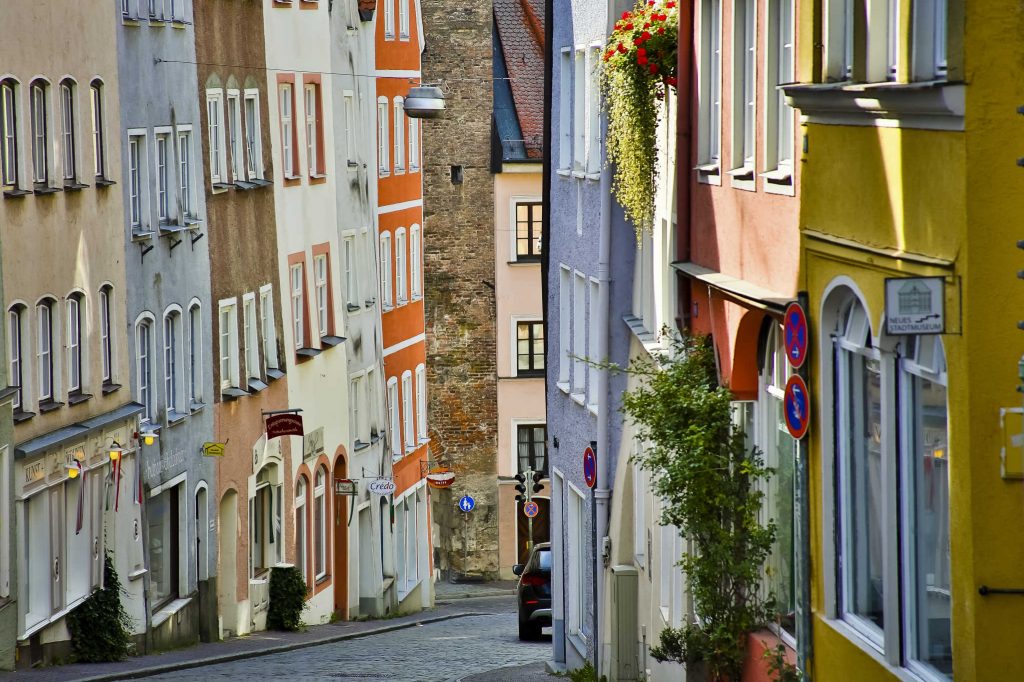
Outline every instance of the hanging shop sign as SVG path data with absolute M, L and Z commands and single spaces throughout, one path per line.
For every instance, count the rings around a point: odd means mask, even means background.
M 596 459 L 596 455 L 593 449 L 588 446 L 583 453 L 583 471 L 586 484 L 588 488 L 595 488 L 597 478 Z
M 455 482 L 455 473 L 446 467 L 438 466 L 429 470 L 425 477 L 428 483 L 431 487 L 441 489 L 448 488 Z
M 798 375 L 792 375 L 787 382 L 784 394 L 784 408 L 786 425 L 790 434 L 794 439 L 799 440 L 805 436 L 808 430 L 810 415 L 810 400 L 808 388 L 803 378 Z
M 224 456 L 226 448 L 226 443 L 208 442 L 204 442 L 202 449 L 203 456 L 210 457 L 220 457 Z
M 944 333 L 944 281 L 942 277 L 918 277 L 914 278 L 886 278 L 885 283 L 886 334 L 893 335 L 938 334 Z
M 281 413 L 277 414 L 268 415 L 266 419 L 266 434 L 268 439 L 284 436 L 304 436 L 302 416 L 296 413 Z
M 787 359 L 793 368 L 800 368 L 806 360 L 808 348 L 808 327 L 806 314 L 802 306 L 795 302 L 787 306 L 784 316 L 784 343 Z
M 334 479 L 335 489 L 335 494 L 337 495 L 354 496 L 358 494 L 358 485 L 356 481 L 349 479 Z
M 369 491 L 373 494 L 381 496 L 393 494 L 396 489 L 396 485 L 393 480 L 380 478 L 369 482 L 368 487 Z

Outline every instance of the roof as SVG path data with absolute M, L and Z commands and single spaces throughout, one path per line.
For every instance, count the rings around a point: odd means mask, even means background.
M 494 73 L 495 119 L 503 151 L 503 160 L 540 160 L 543 154 L 544 40 L 544 28 L 545 0 L 493 0 L 495 25 L 494 52 Z

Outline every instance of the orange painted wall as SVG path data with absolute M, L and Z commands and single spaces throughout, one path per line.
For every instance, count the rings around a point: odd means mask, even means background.
M 378 0 L 375 21 L 376 32 L 375 37 L 376 66 L 378 70 L 419 70 L 420 62 L 418 20 L 418 0 L 405 0 L 409 6 L 409 22 L 410 34 L 408 38 L 399 38 L 399 3 L 404 0 Z M 384 33 L 385 3 L 391 3 L 394 15 L 395 38 L 385 40 Z

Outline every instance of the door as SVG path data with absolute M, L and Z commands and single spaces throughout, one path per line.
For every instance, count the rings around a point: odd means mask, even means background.
M 334 613 L 344 620 L 348 620 L 349 616 L 348 603 L 348 585 L 349 581 L 348 558 L 348 515 L 351 498 L 348 496 L 334 495 L 332 490 L 328 492 L 333 496 L 334 522 L 334 582 L 333 586 L 334 598 Z M 344 456 L 338 456 L 334 467 L 333 480 L 347 479 L 347 466 Z

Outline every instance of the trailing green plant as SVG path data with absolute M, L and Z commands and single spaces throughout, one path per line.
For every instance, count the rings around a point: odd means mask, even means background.
M 592 663 L 588 660 L 582 667 L 570 670 L 563 673 L 554 673 L 553 676 L 567 678 L 574 682 L 607 682 L 607 677 L 603 675 L 598 679 L 597 673 Z
M 121 598 L 123 589 L 109 552 L 105 554 L 103 587 L 92 592 L 85 601 L 68 615 L 67 622 L 71 637 L 73 652 L 76 660 L 82 662 L 108 662 L 124 660 L 129 654 L 132 621 L 124 607 Z
M 269 603 L 267 617 L 267 629 L 293 631 L 301 629 L 304 625 L 301 616 L 307 605 L 306 599 L 307 589 L 302 573 L 299 568 L 292 566 L 272 567 L 269 584 Z
M 803 679 L 803 675 L 796 666 L 789 662 L 786 655 L 786 647 L 780 643 L 773 648 L 765 648 L 762 658 L 768 662 L 768 671 L 770 675 L 773 675 L 776 682 L 799 682 Z
M 610 36 L 603 56 L 604 66 L 600 74 L 608 121 L 606 145 L 607 160 L 615 166 L 612 190 L 629 220 L 633 222 L 638 236 L 653 226 L 657 171 L 659 107 L 658 102 L 664 99 L 667 88 L 676 86 L 678 39 L 678 11 L 675 0 L 640 0 L 632 11 L 624 12 Z
M 638 437 L 648 444 L 638 462 L 651 473 L 653 489 L 662 502 L 661 524 L 675 526 L 692 544 L 693 552 L 684 553 L 679 562 L 687 577 L 697 622 L 678 628 L 666 628 L 651 653 L 656 659 L 692 665 L 703 661 L 713 680 L 739 682 L 746 651 L 747 634 L 773 619 L 775 606 L 773 598 L 761 590 L 764 567 L 776 534 L 773 521 L 764 526 L 758 522 L 763 496 L 758 483 L 771 474 L 757 449 L 747 447 L 744 433 L 733 424 L 731 392 L 718 384 L 712 344 L 704 337 L 684 336 L 673 341 L 669 351 L 654 359 L 633 361 L 628 371 L 641 379 L 639 387 L 624 394 L 622 410 L 636 426 Z

